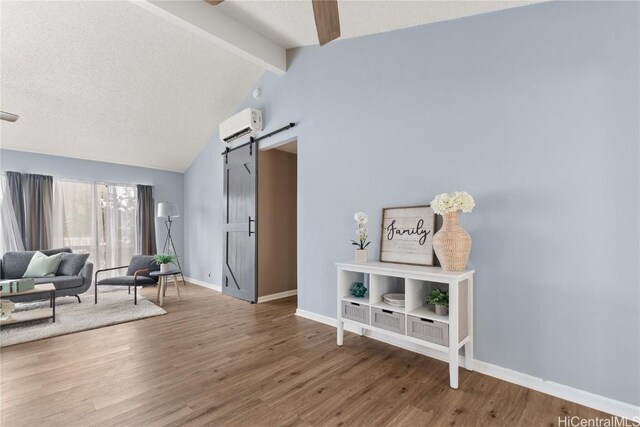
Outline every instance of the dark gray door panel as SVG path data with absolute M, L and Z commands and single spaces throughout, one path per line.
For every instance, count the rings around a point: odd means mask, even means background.
M 224 171 L 224 213 L 223 236 L 224 240 L 223 255 L 223 279 L 222 288 L 223 294 L 232 296 L 253 302 L 257 302 L 257 240 L 256 227 L 257 205 L 257 154 L 249 145 L 228 153 Z

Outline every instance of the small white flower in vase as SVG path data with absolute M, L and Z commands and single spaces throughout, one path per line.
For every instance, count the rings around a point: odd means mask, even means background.
M 368 262 L 368 250 L 366 249 L 369 245 L 371 243 L 367 241 L 368 237 L 368 234 L 366 225 L 368 221 L 368 217 L 365 213 L 361 212 L 354 213 L 354 219 L 357 224 L 356 236 L 356 240 L 351 240 L 352 244 L 357 247 L 355 253 L 355 262 Z

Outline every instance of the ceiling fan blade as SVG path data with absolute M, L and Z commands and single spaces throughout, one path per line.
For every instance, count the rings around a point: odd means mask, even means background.
M 216 5 L 217 5 L 223 2 L 225 0 L 204 0 L 208 3 L 215 6 Z
M 320 47 L 341 36 L 340 27 L 338 5 L 337 0 L 312 0 L 314 14 Z
M 0 111 L 0 120 L 3 120 L 11 122 L 15 122 L 19 117 L 19 116 L 15 114 L 2 111 Z

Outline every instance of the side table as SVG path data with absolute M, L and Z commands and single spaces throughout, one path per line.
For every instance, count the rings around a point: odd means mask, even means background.
M 159 279 L 158 283 L 157 298 L 156 302 L 161 306 L 163 305 L 164 301 L 164 297 L 166 293 L 167 283 L 167 277 L 172 276 L 175 287 L 177 293 L 178 301 L 180 301 L 180 293 L 178 283 L 176 277 L 178 275 L 182 275 L 181 270 L 175 269 L 165 272 L 153 271 L 148 274 L 152 277 L 158 277 Z

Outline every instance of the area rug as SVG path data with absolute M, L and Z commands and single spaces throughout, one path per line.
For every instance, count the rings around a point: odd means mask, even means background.
M 100 292 L 98 305 L 94 304 L 92 292 L 82 295 L 82 303 L 78 303 L 75 297 L 57 298 L 56 303 L 56 322 L 52 323 L 50 319 L 46 320 L 40 320 L 6 326 L 0 330 L 0 347 L 8 346 L 81 331 L 93 329 L 166 314 L 165 310 L 139 295 L 138 304 L 134 306 L 133 297 L 121 288 L 115 291 Z M 40 301 L 36 302 L 16 304 L 16 311 L 21 311 L 49 307 L 49 301 Z

